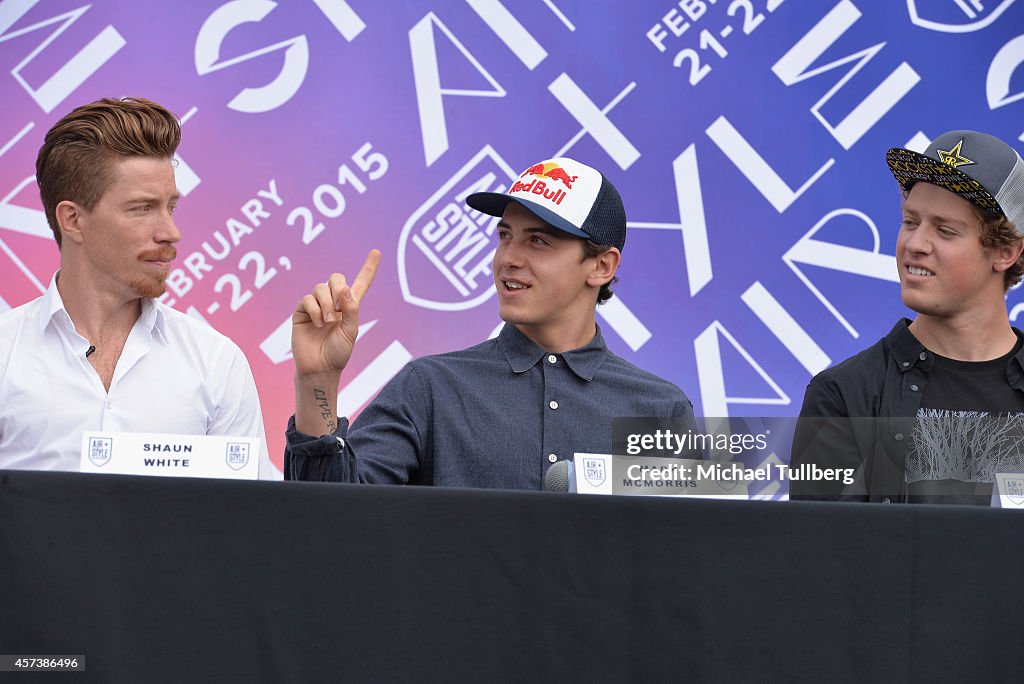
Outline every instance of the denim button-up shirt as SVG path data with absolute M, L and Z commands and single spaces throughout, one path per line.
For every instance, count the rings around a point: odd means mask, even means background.
M 571 458 L 575 452 L 610 453 L 614 417 L 669 417 L 683 420 L 685 426 L 695 430 L 691 403 L 678 387 L 633 365 L 608 350 L 598 327 L 594 340 L 582 348 L 563 353 L 549 353 L 534 344 L 513 325 L 505 325 L 498 337 L 462 351 L 416 359 L 401 370 L 349 427 L 343 419 L 335 435 L 316 438 L 298 433 L 291 418 L 286 435 L 285 479 L 520 489 L 542 489 L 543 476 L 553 462 Z

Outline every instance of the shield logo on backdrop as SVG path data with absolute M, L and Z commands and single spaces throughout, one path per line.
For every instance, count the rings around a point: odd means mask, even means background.
M 908 13 L 913 24 L 929 30 L 947 33 L 967 33 L 984 29 L 1000 17 L 1016 0 L 1003 0 L 999 2 L 990 2 L 988 7 L 983 6 L 981 0 L 921 0 L 907 0 Z
M 108 463 L 112 456 L 112 438 L 90 437 L 88 448 L 89 460 L 98 467 L 102 467 Z
M 249 461 L 249 445 L 245 443 L 238 443 L 228 442 L 226 449 L 226 461 L 228 466 L 237 471 L 241 469 L 247 465 Z
M 420 307 L 440 311 L 454 311 L 470 309 L 479 305 L 495 294 L 491 272 L 491 263 L 497 243 L 496 218 L 476 212 L 465 204 L 465 196 L 481 191 L 504 192 L 517 175 L 488 144 L 470 160 L 408 219 L 400 235 L 397 253 L 399 281 L 404 301 Z
M 596 487 L 604 483 L 606 476 L 606 465 L 604 459 L 592 457 L 585 457 L 583 460 L 583 470 L 584 476 L 587 482 Z

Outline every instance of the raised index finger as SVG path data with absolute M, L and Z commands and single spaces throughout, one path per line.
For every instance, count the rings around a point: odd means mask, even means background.
M 351 293 L 356 302 L 359 303 L 365 295 L 369 288 L 374 278 L 381 259 L 381 252 L 376 249 L 372 249 L 369 253 L 363 266 L 351 285 Z

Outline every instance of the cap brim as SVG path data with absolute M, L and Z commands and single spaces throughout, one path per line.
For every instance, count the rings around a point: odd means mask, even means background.
M 468 195 L 465 200 L 467 205 L 476 210 L 489 215 L 499 217 L 503 215 L 506 205 L 510 202 L 515 202 L 528 210 L 549 225 L 574 236 L 586 239 L 591 239 L 590 235 L 549 209 L 532 201 L 502 193 L 486 192 L 479 192 Z
M 886 162 L 891 172 L 901 187 L 908 192 L 915 182 L 925 182 L 936 185 L 956 194 L 990 213 L 997 215 L 1005 215 L 997 200 L 975 179 L 952 166 L 912 150 L 901 148 L 891 148 L 886 155 Z

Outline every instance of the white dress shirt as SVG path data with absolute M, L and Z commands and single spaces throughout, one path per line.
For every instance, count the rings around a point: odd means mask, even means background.
M 141 315 L 131 330 L 113 374 L 108 393 L 85 354 L 91 343 L 76 332 L 56 286 L 56 274 L 41 297 L 0 315 L 0 469 L 79 471 L 83 431 L 172 433 L 254 437 L 261 439 L 260 479 L 280 479 L 281 474 L 269 460 L 262 414 L 254 379 L 242 351 L 231 340 L 206 325 L 152 299 L 143 298 Z

